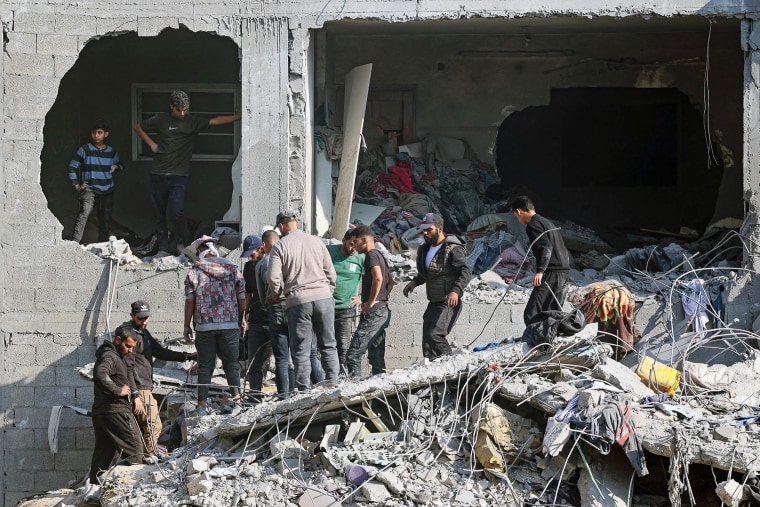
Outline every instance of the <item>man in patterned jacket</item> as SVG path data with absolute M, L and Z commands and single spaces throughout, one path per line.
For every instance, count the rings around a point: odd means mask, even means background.
M 242 275 L 234 263 L 220 256 L 215 246 L 217 239 L 207 236 L 202 236 L 193 243 L 199 258 L 187 275 L 185 283 L 184 333 L 185 339 L 191 339 L 193 331 L 191 320 L 196 334 L 195 344 L 198 355 L 198 415 L 208 415 L 206 403 L 211 379 L 217 356 L 221 359 L 225 374 L 234 402 L 240 402 L 239 338 L 243 330 L 245 302 L 245 283 Z

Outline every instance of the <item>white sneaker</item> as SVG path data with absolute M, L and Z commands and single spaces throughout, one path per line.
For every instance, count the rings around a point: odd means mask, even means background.
M 146 464 L 151 465 L 155 465 L 159 463 L 159 459 L 157 456 L 153 455 L 148 455 L 143 457 L 143 463 Z

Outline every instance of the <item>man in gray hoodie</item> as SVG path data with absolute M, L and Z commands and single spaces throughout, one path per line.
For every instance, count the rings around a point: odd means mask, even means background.
M 281 289 L 285 296 L 291 354 L 294 364 L 297 390 L 308 390 L 311 386 L 311 366 L 310 362 L 312 339 L 316 337 L 326 381 L 332 384 L 338 381 L 339 365 L 334 328 L 334 304 L 333 293 L 336 281 L 336 274 L 328 250 L 321 240 L 298 229 L 297 212 L 287 209 L 277 214 L 276 225 L 283 237 L 272 249 L 269 255 L 267 278 L 273 301 L 277 301 Z
M 197 335 L 195 341 L 198 363 L 198 415 L 208 415 L 206 403 L 211 379 L 217 356 L 221 359 L 227 382 L 235 402 L 240 401 L 240 388 L 239 340 L 243 327 L 245 303 L 245 283 L 241 273 L 233 262 L 219 256 L 215 246 L 217 239 L 207 236 L 202 236 L 193 243 L 199 258 L 188 273 L 185 282 L 184 336 L 188 339 L 192 338 L 191 319 Z

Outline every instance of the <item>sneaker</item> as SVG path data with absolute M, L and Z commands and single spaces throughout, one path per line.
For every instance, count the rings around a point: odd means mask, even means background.
M 222 406 L 220 413 L 224 415 L 237 415 L 241 410 L 241 401 L 239 398 L 236 400 L 232 400 L 226 405 Z
M 177 250 L 177 254 L 178 256 L 183 254 L 183 250 L 185 249 L 185 245 L 181 243 L 178 243 L 176 246 Z
M 147 455 L 143 457 L 143 463 L 146 464 L 150 465 L 154 465 L 158 464 L 160 460 L 158 456 L 152 455 Z
M 212 414 L 212 410 L 206 405 L 201 405 L 203 406 L 198 406 L 195 410 L 193 414 L 196 417 L 204 417 L 209 415 Z
M 161 258 L 170 256 L 172 255 L 168 252 L 163 250 L 159 250 L 154 257 L 155 258 Z

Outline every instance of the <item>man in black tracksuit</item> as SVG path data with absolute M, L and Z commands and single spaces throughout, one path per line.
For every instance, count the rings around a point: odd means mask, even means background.
M 423 316 L 423 335 L 422 339 L 423 355 L 431 360 L 443 355 L 451 354 L 451 347 L 446 338 L 455 324 L 462 308 L 461 296 L 472 275 L 466 260 L 466 251 L 461 241 L 455 235 L 445 235 L 443 228 L 443 219 L 439 214 L 427 213 L 420 225 L 426 242 L 417 250 L 417 265 L 418 275 L 404 287 L 403 292 L 406 297 L 419 285 L 427 284 L 426 291 L 429 304 Z
M 142 409 L 130 367 L 124 358 L 132 352 L 136 344 L 135 330 L 120 325 L 115 332 L 113 342 L 106 342 L 97 349 L 94 370 L 94 400 L 92 410 L 92 419 L 95 437 L 95 442 L 90 471 L 90 483 L 97 484 L 100 474 L 109 469 L 117 454 L 131 464 L 141 463 L 144 452 L 142 441 L 137 423 L 133 413 L 132 403 L 135 403 L 135 411 L 139 413 Z
M 527 327 L 541 312 L 554 310 L 561 311 L 566 299 L 569 274 L 569 255 L 559 230 L 553 223 L 536 213 L 532 200 L 526 196 L 518 196 L 511 203 L 512 210 L 519 222 L 526 226 L 526 232 L 534 255 L 536 259 L 536 271 L 532 283 L 534 287 L 524 311 L 524 321 Z

